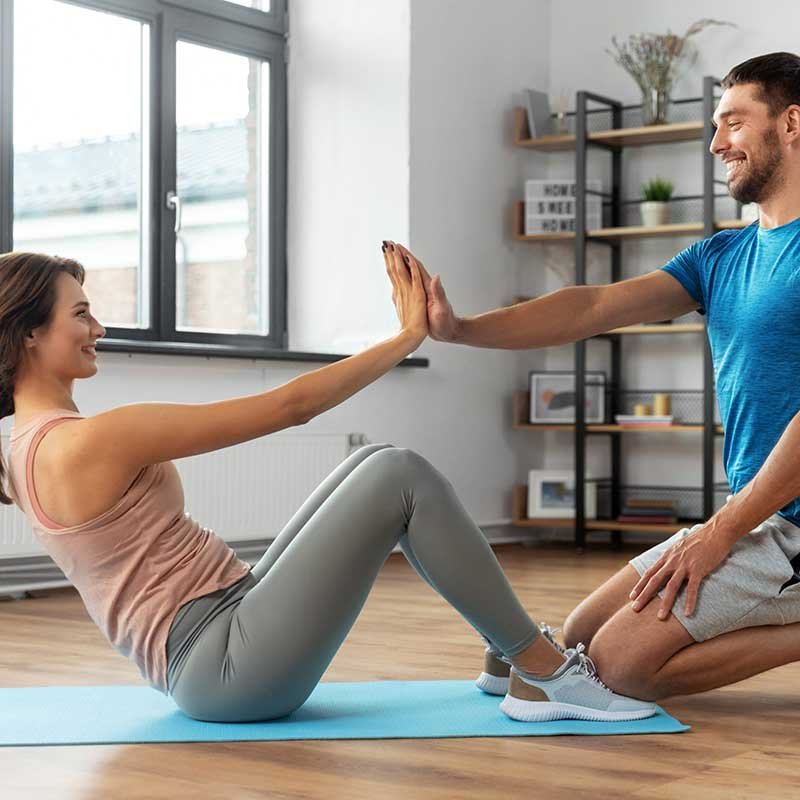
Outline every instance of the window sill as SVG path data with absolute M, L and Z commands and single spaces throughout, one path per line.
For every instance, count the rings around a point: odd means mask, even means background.
M 97 352 L 115 352 L 183 355 L 211 357 L 240 358 L 294 362 L 307 362 L 330 363 L 347 358 L 350 354 L 319 353 L 283 350 L 255 350 L 222 345 L 170 342 L 143 341 L 123 339 L 104 338 L 98 341 L 96 346 Z M 429 367 L 429 359 L 422 357 L 407 357 L 396 366 L 401 367 Z

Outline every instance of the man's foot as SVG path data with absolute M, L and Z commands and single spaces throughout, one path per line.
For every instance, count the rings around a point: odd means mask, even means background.
M 645 702 L 614 693 L 599 679 L 593 662 L 583 651 L 585 646 L 578 644 L 576 648 L 566 651 L 567 659 L 551 676 L 543 678 L 511 667 L 508 693 L 499 708 L 508 716 L 518 721 L 539 722 L 563 719 L 575 719 L 597 721 L 622 721 L 646 718 L 656 713 L 658 707 L 653 703 Z

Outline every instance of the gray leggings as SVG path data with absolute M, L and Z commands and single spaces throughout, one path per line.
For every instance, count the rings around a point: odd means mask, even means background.
M 519 653 L 535 640 L 540 632 L 518 600 L 486 540 L 459 501 L 450 482 L 417 452 L 385 445 L 368 445 L 351 454 L 310 496 L 242 582 L 243 588 L 197 634 L 196 630 L 170 693 L 180 710 L 199 720 L 227 722 L 264 720 L 285 716 L 300 707 L 313 691 L 355 621 L 385 560 L 398 542 L 412 567 L 484 637 L 509 656 Z M 182 644 L 171 636 L 167 654 Z

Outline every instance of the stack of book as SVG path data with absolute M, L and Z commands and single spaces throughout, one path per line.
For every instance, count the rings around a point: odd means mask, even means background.
M 629 415 L 615 414 L 616 423 L 627 427 L 642 426 L 671 426 L 673 423 L 673 415 Z
M 629 498 L 622 508 L 622 513 L 618 516 L 617 521 L 624 522 L 639 522 L 645 524 L 654 524 L 659 523 L 668 524 L 675 523 L 677 519 L 674 501 L 666 499 Z

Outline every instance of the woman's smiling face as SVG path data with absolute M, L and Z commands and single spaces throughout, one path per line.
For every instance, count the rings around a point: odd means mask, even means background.
M 62 272 L 56 278 L 56 299 L 49 322 L 36 329 L 31 336 L 26 337 L 26 356 L 29 369 L 41 375 L 52 375 L 66 382 L 79 378 L 90 377 L 97 373 L 96 356 L 93 350 L 94 342 L 105 335 L 105 328 L 92 316 L 88 300 L 80 283 L 70 274 Z

